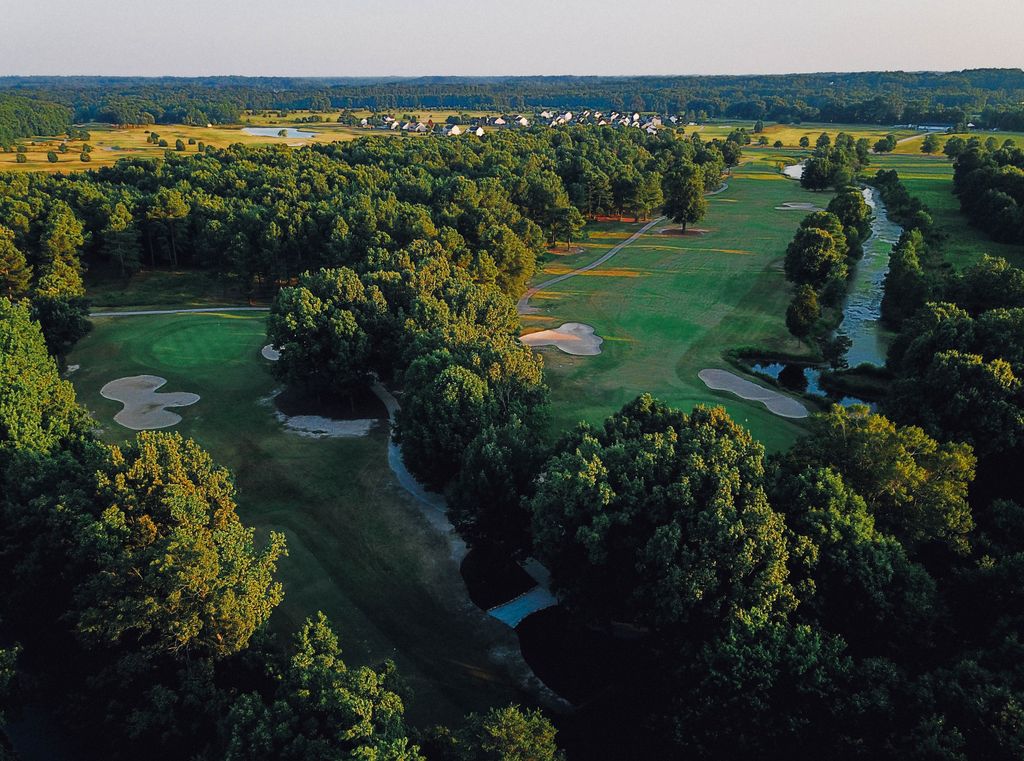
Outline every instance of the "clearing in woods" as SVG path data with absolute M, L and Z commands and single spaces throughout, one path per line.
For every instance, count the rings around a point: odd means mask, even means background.
M 451 562 L 448 540 L 429 526 L 410 496 L 400 486 L 387 465 L 387 427 L 380 424 L 359 438 L 312 438 L 287 431 L 277 419 L 270 396 L 277 385 L 260 350 L 266 343 L 264 313 L 243 312 L 96 318 L 94 330 L 78 344 L 70 361 L 81 366 L 71 377 L 80 398 L 102 426 L 102 438 L 115 444 L 132 438 L 135 433 L 112 422 L 122 403 L 104 398 L 99 391 L 110 380 L 149 373 L 168 379 L 167 388 L 200 394 L 201 402 L 174 410 L 183 417 L 172 429 L 195 439 L 235 476 L 240 517 L 263 537 L 272 529 L 285 532 L 290 553 L 278 566 L 286 597 L 271 619 L 272 629 L 289 637 L 306 617 L 322 609 L 337 627 L 350 664 L 376 663 L 393 658 L 413 692 L 408 711 L 417 722 L 457 722 L 465 713 L 511 702 L 533 703 L 491 654 L 519 648 L 513 632 L 471 604 L 456 566 Z

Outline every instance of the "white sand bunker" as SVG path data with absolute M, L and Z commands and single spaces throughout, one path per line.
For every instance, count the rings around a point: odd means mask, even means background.
M 270 361 L 278 361 L 280 358 L 280 351 L 272 344 L 268 344 L 262 348 L 261 353 L 264 358 Z
M 793 418 L 808 418 L 808 410 L 802 403 L 771 389 L 766 388 L 738 376 L 731 372 L 719 369 L 702 369 L 697 376 L 711 389 L 728 391 L 746 400 L 759 401 L 771 412 L 782 417 Z
M 533 347 L 548 346 L 554 346 L 568 354 L 582 356 L 592 356 L 600 354 L 603 338 L 596 335 L 594 327 L 584 324 L 572 322 L 562 324 L 559 328 L 541 331 L 520 336 L 520 341 L 525 345 Z
M 120 402 L 124 405 L 123 409 L 114 416 L 114 421 L 131 430 L 146 430 L 170 427 L 181 421 L 181 416 L 166 409 L 170 407 L 181 407 L 193 405 L 200 400 L 200 395 L 184 392 L 156 393 L 156 390 L 166 384 L 166 379 L 158 376 L 148 375 L 140 375 L 118 379 L 107 383 L 100 389 L 100 394 L 105 398 Z
M 378 419 L 362 419 L 340 420 L 310 415 L 288 416 L 278 411 L 277 416 L 284 426 L 290 430 L 300 435 L 313 438 L 349 438 L 366 436 L 378 423 Z
M 775 207 L 776 210 L 793 210 L 813 212 L 824 211 L 824 209 L 812 203 L 806 202 L 787 202 Z

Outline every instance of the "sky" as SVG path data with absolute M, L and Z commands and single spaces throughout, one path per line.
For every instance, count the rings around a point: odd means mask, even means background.
M 1024 0 L 769 0 L 745 3 L 684 0 L 229 0 L 0 0 L 0 75 L 249 75 L 253 76 L 734 74 L 880 70 L 954 70 L 963 68 L 1024 66 Z

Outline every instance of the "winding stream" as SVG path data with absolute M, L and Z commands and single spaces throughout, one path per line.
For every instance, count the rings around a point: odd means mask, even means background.
M 867 204 L 872 210 L 871 233 L 863 245 L 864 256 L 855 266 L 844 309 L 844 318 L 837 332 L 850 338 L 852 343 L 847 353 L 847 361 L 850 367 L 856 367 L 864 362 L 883 367 L 891 337 L 879 322 L 884 279 L 888 271 L 890 253 L 902 233 L 902 228 L 890 219 L 877 190 L 869 186 L 862 190 Z
M 843 319 L 836 333 L 851 339 L 851 345 L 846 355 L 847 363 L 851 368 L 864 363 L 884 366 L 891 335 L 880 324 L 880 317 L 884 278 L 888 271 L 889 257 L 902 232 L 902 228 L 891 220 L 877 190 L 866 185 L 861 191 L 872 213 L 869 235 L 863 243 L 863 256 L 854 266 L 843 311 Z M 782 174 L 798 181 L 803 173 L 804 163 L 783 167 Z

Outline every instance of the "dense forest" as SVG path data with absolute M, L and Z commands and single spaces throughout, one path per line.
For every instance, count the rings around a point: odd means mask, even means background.
M 517 111 L 545 108 L 622 110 L 688 115 L 695 119 L 722 117 L 756 120 L 894 124 L 934 122 L 956 124 L 972 119 L 980 126 L 1009 128 L 1020 124 L 1024 94 L 1024 70 L 979 69 L 956 72 L 888 72 L 731 76 L 621 77 L 512 77 L 468 78 L 448 77 L 343 79 L 209 77 L 192 79 L 93 77 L 0 77 L 0 92 L 17 93 L 73 108 L 75 122 L 97 121 L 121 124 L 171 123 L 197 124 L 236 122 L 245 109 L 356 109 L 466 109 Z
M 471 547 L 517 560 L 533 555 L 549 567 L 562 612 L 581 635 L 602 640 L 609 657 L 581 668 L 606 671 L 607 689 L 558 723 L 560 741 L 572 758 L 1019 759 L 1024 752 L 1023 588 L 1024 486 L 1015 468 L 1024 450 L 1024 272 L 991 258 L 961 273 L 929 268 L 927 213 L 886 173 L 875 180 L 911 224 L 903 241 L 906 281 L 889 368 L 895 381 L 878 414 L 861 405 L 818 413 L 791 450 L 772 456 L 720 408 L 677 410 L 642 395 L 598 425 L 580 424 L 552 438 L 545 424 L 548 393 L 540 358 L 521 344 L 515 304 L 546 245 L 579 236 L 586 217 L 614 213 L 641 219 L 661 208 L 682 225 L 701 218 L 702 199 L 740 155 L 736 142 L 596 128 L 497 133 L 478 141 L 364 139 L 342 145 L 204 150 L 68 176 L 0 176 L 0 574 L 0 683 L 14 667 L 59 697 L 64 716 L 110 758 L 551 759 L 559 757 L 553 723 L 533 709 L 497 708 L 453 728 L 415 728 L 404 721 L 401 678 L 392 665 L 348 666 L 328 620 L 311 617 L 287 643 L 268 637 L 264 624 L 283 593 L 274 576 L 285 542 L 274 534 L 261 546 L 237 516 L 230 476 L 194 443 L 169 434 L 144 433 L 124 448 L 101 444 L 56 364 L 85 328 L 82 267 L 97 277 L 121 277 L 144 266 L 196 267 L 273 296 L 267 336 L 282 354 L 273 371 L 290 386 L 343 397 L 376 377 L 402 394 L 395 433 L 410 471 L 447 497 L 453 522 Z M 808 184 L 838 190 L 827 211 L 808 215 L 785 255 L 785 273 L 797 288 L 790 329 L 813 325 L 818 302 L 833 305 L 858 254 L 868 212 L 849 188 L 869 163 L 867 148 L 844 135 L 817 145 Z M 1014 73 L 963 73 L 962 92 L 1011 87 Z M 955 75 L 883 75 L 925 82 Z M 912 278 L 920 244 L 921 288 Z
M 67 133 L 71 126 L 73 110 L 68 106 L 44 100 L 15 95 L 0 93 L 0 146 L 12 145 L 17 139 L 39 135 L 58 135 Z

